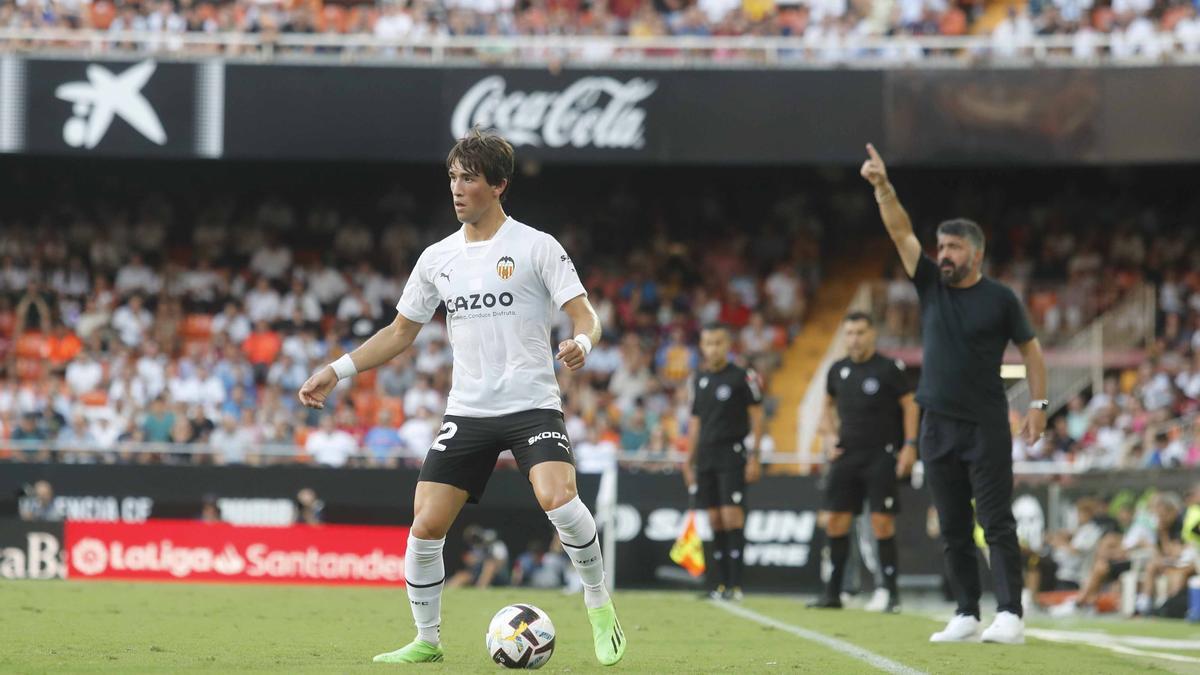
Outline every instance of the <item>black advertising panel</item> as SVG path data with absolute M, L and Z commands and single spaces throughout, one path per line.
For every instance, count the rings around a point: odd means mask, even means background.
M 196 154 L 197 82 L 197 64 L 169 62 L 148 58 L 140 61 L 27 60 L 25 64 L 26 102 L 24 151 L 33 154 L 84 154 L 135 157 L 187 157 Z
M 1104 164 L 1200 161 L 1200 68 L 1172 66 L 1081 68 L 911 68 L 879 71 L 846 69 L 642 69 L 411 67 L 399 65 L 231 63 L 220 59 L 111 61 L 15 59 L 12 67 L 0 71 L 0 91 L 25 103 L 4 108 L 0 118 L 0 150 L 13 153 L 272 160 L 388 161 L 439 164 L 454 141 L 474 125 L 499 130 L 515 144 L 520 158 L 545 163 L 699 165 L 858 165 L 866 142 L 875 142 L 892 164 Z
M 444 158 L 449 146 L 445 138 L 440 92 L 445 72 L 439 69 L 410 69 L 356 66 L 287 66 L 227 64 L 225 80 L 225 156 L 231 158 L 264 159 L 304 158 L 309 159 L 384 160 L 429 162 Z
M 937 70 L 914 69 L 888 72 L 886 83 L 887 145 L 880 148 L 886 157 L 900 157 L 907 163 L 1039 163 L 1101 160 L 1103 129 L 1101 112 L 1104 106 L 1103 71 L 1084 69 L 993 70 L 989 69 Z

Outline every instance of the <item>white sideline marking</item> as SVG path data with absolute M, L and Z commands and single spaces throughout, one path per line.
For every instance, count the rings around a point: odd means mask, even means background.
M 1150 651 L 1134 648 L 1129 644 L 1139 644 L 1149 646 L 1146 642 L 1158 642 L 1160 648 L 1173 648 L 1163 643 L 1184 642 L 1132 636 L 1123 636 L 1097 632 L 1081 632 L 1027 628 L 1026 635 L 1051 642 L 1091 645 L 1118 653 L 1136 656 L 1158 658 L 1181 663 L 1200 664 L 1200 658 L 1170 653 Z M 1193 646 L 1179 648 L 1195 649 L 1194 643 L 1189 643 Z
M 917 670 L 842 640 L 800 627 L 788 624 L 739 606 L 724 602 L 712 602 L 716 607 L 736 615 L 819 644 L 849 657 L 865 662 L 882 671 L 899 675 L 928 675 L 922 671 Z

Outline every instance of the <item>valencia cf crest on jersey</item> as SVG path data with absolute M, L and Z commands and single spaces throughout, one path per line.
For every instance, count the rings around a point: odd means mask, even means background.
M 500 258 L 497 264 L 497 272 L 499 277 L 503 280 L 509 279 L 513 274 L 515 267 L 515 261 L 510 256 L 505 256 Z

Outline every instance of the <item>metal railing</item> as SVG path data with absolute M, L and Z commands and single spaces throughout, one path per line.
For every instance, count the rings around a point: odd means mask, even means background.
M 208 58 L 219 56 L 259 61 L 310 60 L 333 62 L 395 62 L 436 65 L 618 65 L 646 67 L 759 67 L 826 68 L 845 66 L 872 68 L 906 67 L 917 62 L 947 67 L 1053 65 L 1200 63 L 1200 45 L 1159 32 L 1148 42 L 1131 45 L 1127 40 L 1105 34 L 1089 35 L 1086 50 L 1078 37 L 1070 35 L 1040 36 L 1002 44 L 985 35 L 955 36 L 710 37 L 680 36 L 646 38 L 619 36 L 439 36 L 415 38 L 382 38 L 369 34 L 157 33 L 153 32 L 0 28 L 0 52 L 127 57 Z
M 1068 355 L 1086 355 L 1087 358 L 1047 364 L 1047 392 L 1051 411 L 1060 409 L 1072 398 L 1090 386 L 1095 393 L 1102 389 L 1106 351 L 1140 348 L 1154 338 L 1157 295 L 1154 285 L 1146 283 L 1132 289 L 1114 306 L 1072 337 L 1060 343 L 1058 349 Z M 1009 406 L 1014 410 L 1025 410 L 1031 399 L 1026 379 L 1022 379 L 1008 389 Z
M 226 454 L 223 448 L 208 443 L 120 443 L 113 445 L 48 441 L 0 441 L 0 462 L 53 460 L 61 462 L 92 463 L 138 463 L 152 459 L 159 462 L 183 465 L 190 463 L 221 464 Z M 247 447 L 244 453 L 238 453 L 238 464 L 269 465 L 292 463 L 319 464 L 305 448 L 291 444 L 258 444 Z M 677 470 L 687 458 L 684 453 L 675 451 L 657 452 L 641 450 L 618 452 L 594 463 L 603 463 L 610 467 L 624 467 Z M 1020 462 L 1015 465 L 1016 474 L 1038 476 L 1080 473 L 1080 468 L 1069 464 L 1049 462 Z M 767 452 L 762 455 L 762 462 L 767 465 L 794 465 L 804 463 L 823 464 L 825 458 L 802 453 Z M 376 455 L 362 448 L 346 457 L 356 466 L 371 465 Z M 423 458 L 409 453 L 397 453 L 393 457 L 415 466 L 420 464 Z M 577 462 L 597 459 L 576 457 Z

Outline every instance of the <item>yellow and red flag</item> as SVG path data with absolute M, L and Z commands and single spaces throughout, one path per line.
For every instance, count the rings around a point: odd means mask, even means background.
M 672 561 L 678 564 L 695 577 L 699 577 L 705 573 L 705 562 L 702 541 L 697 531 L 695 522 L 696 516 L 694 511 L 689 511 L 687 515 L 683 530 L 672 547 L 669 554 Z

